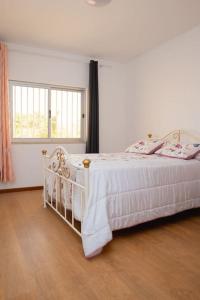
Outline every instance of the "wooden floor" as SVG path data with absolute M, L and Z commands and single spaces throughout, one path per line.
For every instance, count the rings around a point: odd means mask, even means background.
M 137 300 L 146 299 L 150 300 L 179 299 L 200 299 L 200 209 L 167 219 L 153 222 L 114 234 L 114 240 L 105 247 L 103 253 L 99 256 L 90 260 L 84 259 L 80 238 L 57 216 L 48 208 L 43 210 L 42 203 L 42 191 L 33 191 L 31 192 L 20 192 L 0 194 L 0 299 L 12 299 L 21 300 L 25 299 L 44 300 L 49 299 L 53 300 L 90 299 L 129 299 Z

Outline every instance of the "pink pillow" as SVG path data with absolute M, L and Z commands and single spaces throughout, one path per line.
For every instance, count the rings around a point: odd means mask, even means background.
M 138 153 L 145 154 L 152 154 L 157 150 L 163 145 L 163 141 L 155 140 L 148 141 L 146 140 L 141 140 L 137 142 L 128 147 L 125 151 L 126 152 Z
M 197 146 L 193 144 L 187 144 L 183 145 L 179 144 L 169 144 L 167 145 L 162 147 L 162 148 L 155 152 L 156 154 L 167 157 L 170 157 L 184 159 L 189 159 L 194 158 L 195 155 L 199 152 L 200 152 L 200 145 Z

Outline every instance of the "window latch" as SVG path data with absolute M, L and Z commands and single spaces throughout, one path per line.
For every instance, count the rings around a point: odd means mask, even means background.
M 85 118 L 85 114 L 83 112 L 82 116 L 83 120 Z

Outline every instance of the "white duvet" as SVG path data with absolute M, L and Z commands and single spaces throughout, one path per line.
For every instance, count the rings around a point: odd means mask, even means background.
M 89 169 L 89 198 L 85 205 L 85 213 L 82 222 L 82 239 L 84 252 L 86 257 L 91 257 L 101 252 L 102 248 L 112 239 L 112 231 L 119 229 L 128 227 L 154 219 L 165 216 L 171 215 L 181 211 L 196 207 L 200 207 L 200 161 L 194 159 L 190 160 L 185 160 L 160 157 L 156 155 L 145 155 L 129 153 L 112 154 L 70 155 L 70 163 L 78 169 L 76 176 L 76 181 L 83 184 L 83 169 L 82 162 L 86 157 L 90 158 L 92 162 Z M 79 199 L 80 194 L 78 192 L 74 194 L 75 210 L 75 216 L 80 220 L 80 204 Z
M 89 172 L 90 187 L 89 196 L 82 225 L 82 239 L 85 256 L 90 257 L 100 253 L 102 249 L 112 238 L 112 231 L 115 230 L 128 227 L 154 219 L 165 216 L 174 214 L 181 211 L 200 206 L 200 162 L 194 159 L 190 160 L 185 160 L 170 158 L 162 158 L 155 155 L 137 155 L 129 153 L 124 154 L 93 155 L 89 156 L 92 160 Z M 71 162 L 76 166 L 80 166 L 85 155 L 79 156 L 71 156 Z

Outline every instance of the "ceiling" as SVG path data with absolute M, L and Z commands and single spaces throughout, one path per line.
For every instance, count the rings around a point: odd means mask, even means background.
M 200 23 L 200 0 L 114 0 L 106 6 L 102 7 L 91 7 L 86 4 L 84 0 L 0 0 L 0 38 L 8 42 L 20 43 L 26 45 L 64 51 L 70 53 L 125 62 L 132 59 L 137 55 L 162 43 L 192 28 Z

